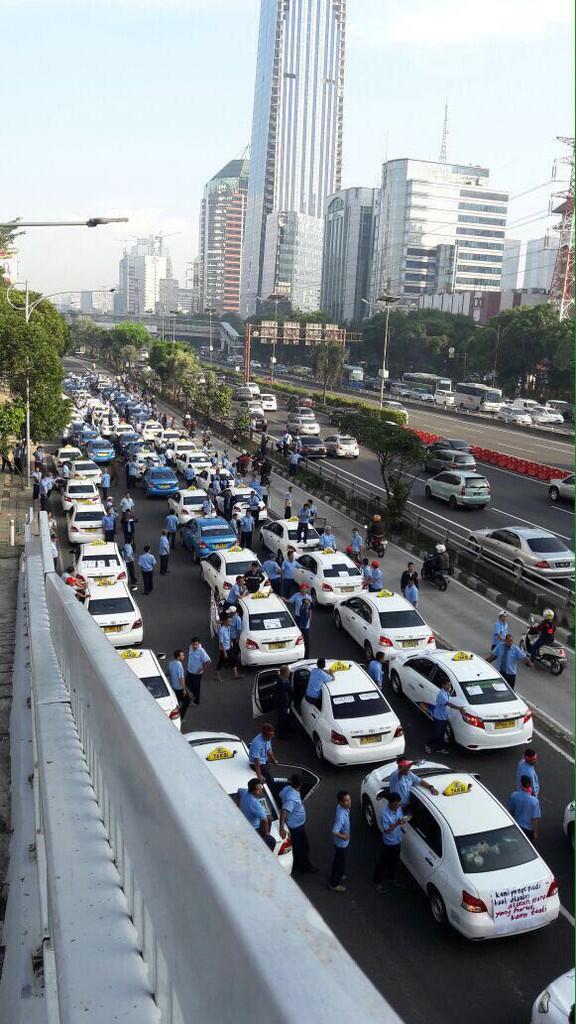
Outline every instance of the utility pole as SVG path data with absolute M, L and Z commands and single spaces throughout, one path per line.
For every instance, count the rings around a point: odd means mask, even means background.
M 570 156 L 562 158 L 559 162 L 569 165 L 570 175 L 569 187 L 567 191 L 554 194 L 558 198 L 562 198 L 562 203 L 552 211 L 563 216 L 559 228 L 560 237 L 550 291 L 550 298 L 558 310 L 560 320 L 569 319 L 574 319 L 574 186 L 575 182 L 574 165 L 574 138 L 568 137 L 558 137 L 558 141 L 562 142 L 570 148 Z

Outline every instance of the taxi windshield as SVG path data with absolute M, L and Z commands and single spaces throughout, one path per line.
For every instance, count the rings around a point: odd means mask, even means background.
M 352 719 L 389 713 L 390 708 L 383 696 L 375 690 L 359 693 L 331 695 L 332 712 L 335 720 Z
M 454 837 L 458 854 L 463 871 L 467 874 L 490 872 L 515 867 L 537 859 L 537 854 L 519 828 L 515 824 L 494 830 Z
M 153 676 L 141 677 L 141 681 L 153 697 L 157 699 L 163 698 L 169 696 L 168 690 L 164 681 L 160 675 L 155 675 Z
M 280 629 L 294 627 L 294 622 L 288 611 L 280 609 L 278 611 L 254 613 L 249 615 L 249 629 L 255 631 Z
M 343 576 L 356 577 L 360 576 L 360 570 L 355 566 L 350 566 L 344 563 L 335 563 L 330 566 L 324 566 L 324 578 L 331 578 Z
M 183 498 L 183 504 L 187 506 L 196 506 L 200 507 L 206 499 L 205 493 L 201 495 L 194 495 L 190 496 L 188 495 Z
M 468 681 L 466 683 L 460 682 L 463 691 L 469 703 L 475 705 L 508 702 L 517 700 L 516 696 L 508 684 L 500 677 L 486 679 L 480 679 Z

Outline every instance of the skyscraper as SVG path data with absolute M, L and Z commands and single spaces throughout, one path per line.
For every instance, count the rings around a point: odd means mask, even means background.
M 229 162 L 205 184 L 201 206 L 199 252 L 201 264 L 201 308 L 215 308 L 218 314 L 228 311 L 239 312 L 240 272 L 247 198 L 249 163 L 247 159 L 237 159 Z
M 155 312 L 156 306 L 160 299 L 160 280 L 172 277 L 171 259 L 160 235 L 138 238 L 136 243 L 129 251 L 125 250 L 123 256 L 119 262 L 119 279 L 118 290 L 115 296 L 115 312 L 142 314 L 148 312 Z
M 318 307 L 320 298 L 324 204 L 327 196 L 340 189 L 341 177 L 344 59 L 346 0 L 262 0 L 255 84 L 247 210 L 241 280 L 240 314 L 249 315 L 255 311 L 258 300 L 276 292 L 289 296 L 294 306 L 307 311 Z
M 369 295 L 374 236 L 374 212 L 376 188 L 346 188 L 328 197 L 326 202 L 321 297 L 320 308 L 339 323 L 350 320 L 360 320 L 369 315 L 369 306 L 365 303 Z
M 559 233 L 553 232 L 543 237 L 529 240 L 526 245 L 526 254 L 523 286 L 528 289 L 539 289 L 550 290 L 559 243 Z

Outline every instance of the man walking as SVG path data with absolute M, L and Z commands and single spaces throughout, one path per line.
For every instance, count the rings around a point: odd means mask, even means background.
M 169 573 L 168 566 L 169 561 L 170 545 L 167 530 L 162 530 L 159 542 L 160 571 L 160 575 L 166 575 Z
M 334 892 L 345 892 L 346 888 L 343 883 L 346 877 L 346 853 L 350 840 L 350 820 L 351 794 L 342 790 L 337 793 L 337 806 L 331 835 L 334 848 L 334 853 L 329 882 L 329 888 Z
M 405 587 L 404 594 L 405 599 L 417 610 L 419 599 L 419 590 L 414 580 L 410 580 Z
M 112 509 L 107 509 L 102 519 L 102 527 L 104 531 L 104 537 L 106 542 L 114 543 L 114 539 L 116 523 L 116 515 Z
M 181 723 L 182 722 L 190 703 L 190 694 L 187 688 L 185 680 L 184 661 L 185 657 L 183 649 L 174 650 L 173 659 L 168 663 L 167 670 L 170 683 L 178 701 L 180 712 Z
M 388 804 L 382 811 L 380 817 L 382 836 L 382 844 L 374 875 L 375 890 L 380 894 L 385 894 L 395 882 L 396 871 L 401 852 L 402 833 L 401 828 L 406 822 L 401 806 L 401 799 L 398 793 L 390 792 L 388 796 Z
M 531 788 L 534 796 L 539 797 L 540 788 L 538 775 L 536 770 L 537 754 L 535 750 L 531 748 L 527 748 L 519 761 L 516 769 L 515 784 L 516 790 L 520 789 L 522 776 L 529 776 Z
M 500 642 L 504 642 L 509 631 L 508 622 L 508 614 L 505 610 L 501 610 L 492 630 L 491 649 L 493 653 Z
M 281 804 L 279 832 L 282 839 L 286 839 L 286 824 L 290 830 L 291 835 L 295 870 L 305 873 L 315 873 L 318 869 L 310 863 L 309 854 L 309 843 L 305 825 L 306 821 L 306 811 L 301 796 L 302 777 L 297 773 L 290 776 L 289 784 L 283 787 L 279 794 Z
M 222 682 L 221 672 L 222 668 L 231 666 L 233 670 L 234 678 L 238 678 L 239 674 L 233 655 L 232 642 L 232 638 L 230 626 L 230 616 L 226 616 L 218 630 L 218 640 L 219 656 L 217 664 L 217 678 L 218 682 Z
M 496 667 L 513 691 L 515 689 L 518 661 L 524 662 L 529 669 L 534 667 L 528 655 L 519 646 L 514 643 L 512 634 L 507 633 L 505 640 L 497 643 L 491 654 L 487 656 L 486 661 L 491 662 L 496 662 Z
M 137 466 L 135 458 L 131 458 L 127 464 L 126 469 L 126 481 L 127 489 L 130 490 L 136 486 L 137 478 Z
M 357 528 L 353 528 L 351 542 L 350 546 L 351 556 L 358 566 L 360 565 L 362 552 L 362 538 Z
M 271 585 L 272 591 L 279 596 L 281 583 L 281 572 L 280 568 L 275 560 L 269 557 L 262 565 L 262 570 L 266 573 Z
M 284 519 L 290 519 L 292 515 L 293 491 L 293 487 L 289 486 L 284 496 Z
M 450 700 L 451 681 L 446 675 L 442 680 L 432 712 L 432 723 L 433 729 L 431 738 L 425 745 L 426 753 L 448 753 L 445 743 L 445 734 L 449 708 L 459 709 L 459 705 Z
M 166 530 L 170 545 L 171 550 L 175 549 L 175 544 L 179 523 L 178 517 L 174 512 L 170 512 L 166 517 L 165 521 L 166 525 Z
M 511 795 L 508 801 L 508 809 L 522 830 L 531 841 L 535 842 L 538 838 L 539 821 L 541 815 L 539 799 L 533 794 L 530 775 L 522 775 L 520 779 L 520 786 Z
M 372 575 L 369 581 L 369 592 L 378 592 L 383 589 L 384 583 L 383 573 L 377 560 L 373 560 L 371 564 Z
M 240 543 L 241 547 L 250 549 L 252 546 L 252 541 L 254 521 L 248 508 L 244 513 L 240 520 Z
M 122 556 L 126 565 L 129 577 L 132 592 L 137 590 L 137 580 L 135 570 L 135 564 L 134 551 L 132 545 L 127 541 L 122 548 Z
M 146 545 L 142 553 L 139 558 L 139 564 L 142 576 L 143 584 L 143 593 L 145 597 L 153 591 L 153 586 L 154 568 L 156 564 L 156 559 L 151 553 L 150 545 Z
M 304 658 L 310 658 L 310 631 L 312 612 L 312 604 L 311 597 L 305 593 L 300 609 L 300 611 L 296 619 L 296 623 L 301 631 L 304 643 Z
M 108 497 L 111 480 L 110 473 L 106 467 L 102 473 L 101 483 L 102 493 L 105 502 Z
M 198 706 L 200 702 L 200 697 L 202 677 L 205 671 L 211 665 L 211 659 L 203 647 L 198 637 L 192 637 L 188 651 L 186 667 L 186 688 L 195 705 Z
M 412 581 L 418 588 L 418 574 L 413 561 L 408 561 L 406 568 L 402 573 L 400 581 L 400 590 L 404 597 L 406 588 Z

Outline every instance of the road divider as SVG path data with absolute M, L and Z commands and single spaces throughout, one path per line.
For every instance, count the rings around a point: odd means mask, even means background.
M 569 471 L 509 455 L 495 450 L 485 448 L 480 446 L 472 445 L 470 451 L 478 461 L 485 462 L 492 465 L 546 482 L 552 479 L 563 479 L 569 475 Z M 434 443 L 442 438 L 438 435 L 410 428 L 426 445 Z

